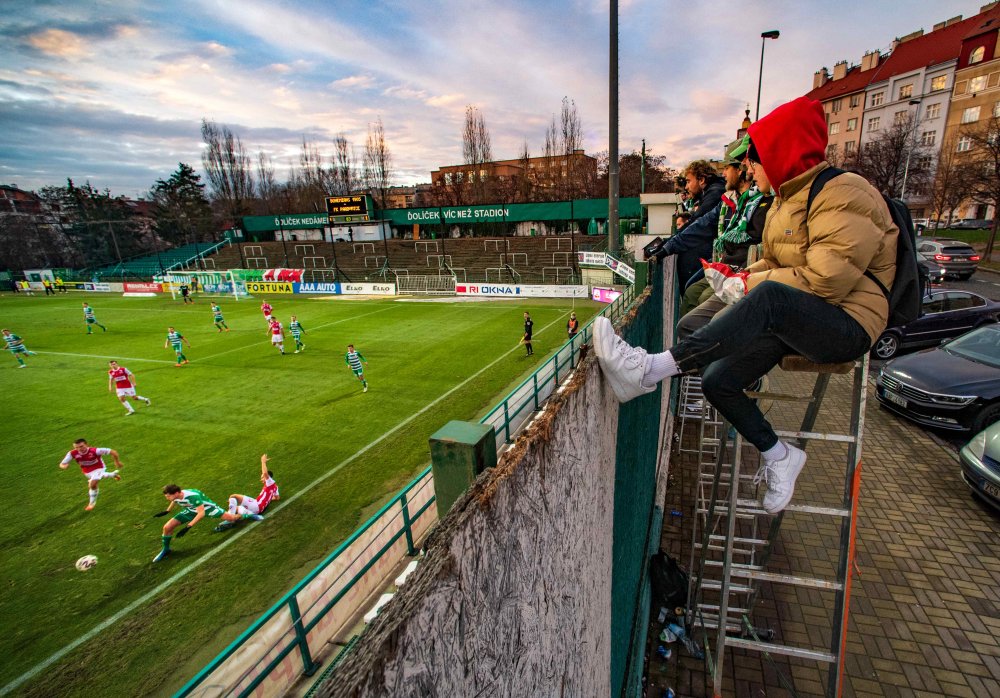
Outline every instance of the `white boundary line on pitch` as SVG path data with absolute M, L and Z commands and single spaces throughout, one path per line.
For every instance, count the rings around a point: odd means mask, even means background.
M 172 361 L 164 360 L 129 357 L 106 356 L 86 354 L 46 351 L 38 351 L 37 354 L 45 354 L 65 356 L 87 358 L 104 359 L 109 360 L 114 359 L 122 361 L 135 362 L 151 362 L 172 364 Z
M 8 694 L 74 650 L 155 597 L 247 533 L 255 527 L 244 527 L 160 584 L 53 654 L 1 688 L 0 696 Z M 393 434 L 495 365 L 522 346 L 520 342 L 494 360 L 407 418 L 336 465 L 328 471 L 289 497 L 281 499 L 275 511 L 267 517 L 272 517 L 288 505 L 314 488 Z M 562 321 L 561 317 L 542 328 L 538 334 Z

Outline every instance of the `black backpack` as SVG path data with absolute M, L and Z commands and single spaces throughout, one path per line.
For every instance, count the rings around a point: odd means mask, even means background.
M 899 230 L 899 234 L 897 238 L 896 273 L 891 289 L 886 288 L 868 269 L 863 274 L 876 283 L 888 300 L 889 312 L 887 327 L 894 327 L 906 324 L 918 318 L 920 314 L 922 300 L 928 279 L 926 268 L 918 265 L 915 243 L 915 229 L 908 209 L 903 201 L 883 195 L 882 196 L 889 210 L 892 220 Z M 812 183 L 807 201 L 806 214 L 808 227 L 808 215 L 813 201 L 828 181 L 845 172 L 837 168 L 830 167 L 819 173 Z

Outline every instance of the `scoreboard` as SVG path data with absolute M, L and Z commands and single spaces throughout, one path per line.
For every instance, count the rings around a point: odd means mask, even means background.
M 346 223 L 370 220 L 370 213 L 371 207 L 369 203 L 370 197 L 366 195 L 349 195 L 345 196 L 331 196 L 326 198 L 326 205 L 330 223 Z

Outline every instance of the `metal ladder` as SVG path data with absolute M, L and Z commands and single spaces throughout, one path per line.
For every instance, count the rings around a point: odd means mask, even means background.
M 703 420 L 720 440 L 701 445 L 691 555 L 688 624 L 692 637 L 699 629 L 708 668 L 712 676 L 713 696 L 722 697 L 725 650 L 730 647 L 821 662 L 830 665 L 826 696 L 840 697 L 842 689 L 852 571 L 855 555 L 855 537 L 861 469 L 861 454 L 869 359 L 867 354 L 859 361 L 818 366 L 798 356 L 785 356 L 780 365 L 783 370 L 818 374 L 811 395 L 805 397 L 768 393 L 747 393 L 752 397 L 809 403 L 798 431 L 775 431 L 779 437 L 805 448 L 811 440 L 846 443 L 845 472 L 841 507 L 832 507 L 793 503 L 765 524 L 767 515 L 757 500 L 753 480 L 759 453 L 738 434 L 729 439 L 730 426 L 704 401 Z M 819 649 L 772 643 L 772 631 L 757 629 L 751 621 L 761 582 L 799 586 L 835 594 L 829 648 Z M 769 572 L 766 566 L 785 515 L 829 517 L 839 521 L 840 537 L 835 580 Z M 812 432 L 832 375 L 853 373 L 853 389 L 848 434 Z M 794 696 L 794 688 L 779 674 L 780 679 Z M 688 385 L 688 393 L 700 388 L 700 383 Z

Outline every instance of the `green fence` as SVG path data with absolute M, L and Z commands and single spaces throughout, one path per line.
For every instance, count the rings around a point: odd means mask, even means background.
M 414 544 L 436 519 L 433 481 L 429 467 L 414 480 L 175 694 L 175 698 L 190 696 L 248 696 L 259 690 L 268 695 L 283 693 L 303 675 L 310 676 L 317 670 L 316 654 L 375 591 L 381 588 L 390 571 L 406 556 L 415 554 Z M 581 345 L 591 344 L 592 320 L 484 417 L 481 423 L 495 426 L 498 450 L 515 439 L 518 432 L 579 362 Z M 599 313 L 617 323 L 635 302 L 638 291 L 633 285 Z

